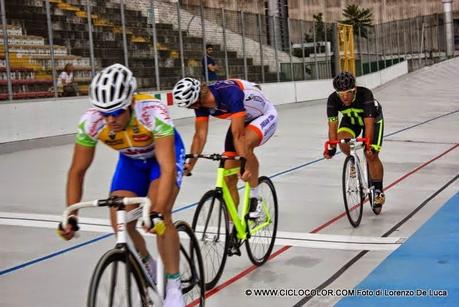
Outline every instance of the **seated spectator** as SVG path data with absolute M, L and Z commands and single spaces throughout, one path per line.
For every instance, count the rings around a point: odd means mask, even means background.
M 169 52 L 169 56 L 168 57 L 164 62 L 163 67 L 170 68 L 174 67 L 175 63 L 175 60 L 179 58 L 178 53 L 177 51 L 173 50 Z
M 58 78 L 57 87 L 58 85 L 58 91 L 63 94 L 61 95 L 64 97 L 75 96 L 79 96 L 79 90 L 78 86 L 74 81 L 73 69 L 74 70 L 73 64 L 69 63 L 65 65 L 64 69 L 61 73 Z

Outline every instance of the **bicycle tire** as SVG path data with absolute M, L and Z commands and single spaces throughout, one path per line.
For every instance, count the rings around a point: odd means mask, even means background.
M 203 195 L 197 207 L 193 218 L 192 227 L 198 241 L 205 268 L 205 274 L 206 290 L 212 289 L 218 282 L 223 272 L 227 258 L 227 253 L 229 241 L 229 218 L 225 203 L 220 194 L 215 190 L 210 190 Z M 215 207 L 218 211 L 214 217 L 212 217 Z M 210 204 L 211 208 L 205 208 Z
M 273 249 L 277 233 L 278 217 L 278 206 L 277 195 L 273 182 L 267 177 L 261 176 L 258 181 L 258 192 L 264 204 L 267 204 L 267 207 L 263 206 L 263 210 L 268 210 L 271 218 L 271 223 L 267 226 L 259 230 L 254 234 L 251 235 L 246 241 L 246 248 L 249 258 L 254 265 L 260 266 L 266 262 L 269 258 Z M 262 212 L 261 217 L 255 221 L 248 220 L 249 230 L 266 221 L 267 216 Z M 266 246 L 267 248 L 262 250 L 258 256 L 257 252 L 257 248 L 261 246 Z M 269 228 L 272 224 L 272 230 Z
M 182 290 L 186 305 L 200 306 L 201 307 L 205 306 L 205 292 L 206 290 L 204 266 L 200 251 L 200 247 L 192 229 L 185 221 L 178 221 L 174 223 L 179 234 L 184 233 L 188 238 L 190 242 L 183 242 L 181 238 L 180 249 L 180 266 Z
M 129 258 L 128 269 L 126 267 L 126 253 L 124 250 L 115 248 L 108 251 L 102 256 L 96 266 L 91 279 L 87 301 L 87 307 L 113 306 L 117 301 L 114 302 L 114 296 L 116 291 L 121 292 L 123 287 L 123 280 L 127 281 L 125 273 L 128 270 L 134 281 L 138 291 L 133 293 L 131 291 L 132 281 L 126 283 L 127 292 L 120 295 L 126 299 L 128 297 L 127 293 L 134 294 L 133 301 L 131 301 L 131 306 L 140 306 L 149 307 L 149 300 L 145 293 L 145 290 L 148 286 L 137 263 L 131 255 Z M 104 297 L 102 292 L 103 288 L 102 282 L 104 281 L 104 272 L 110 275 L 109 282 L 110 286 L 108 298 Z M 113 263 L 114 267 L 110 273 L 108 270 Z M 128 300 L 124 304 L 120 303 L 124 306 L 129 306 Z M 103 302 L 99 303 L 100 299 Z M 120 290 L 115 290 L 119 288 Z M 110 303 L 105 303 L 107 301 Z
M 347 217 L 350 223 L 353 227 L 358 227 L 360 224 L 362 218 L 363 210 L 364 195 L 361 184 L 362 180 L 361 172 L 360 167 L 356 165 L 355 160 L 353 156 L 347 156 L 344 162 L 343 168 L 342 179 L 342 187 L 344 203 Z M 354 165 L 355 171 L 354 177 L 351 176 L 351 166 Z M 354 194 L 354 197 L 350 197 Z M 354 206 L 358 206 L 355 209 Z

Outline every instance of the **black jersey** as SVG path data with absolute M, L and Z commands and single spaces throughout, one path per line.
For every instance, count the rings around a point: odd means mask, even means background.
M 334 121 L 338 119 L 338 113 L 341 112 L 343 116 L 347 116 L 353 123 L 356 119 L 360 126 L 364 126 L 363 118 L 369 118 L 367 117 L 375 118 L 377 121 L 382 115 L 382 109 L 380 104 L 374 98 L 372 92 L 368 88 L 357 86 L 356 91 L 355 98 L 350 106 L 345 106 L 336 92 L 334 92 L 328 97 L 327 106 L 327 116 L 330 121 Z

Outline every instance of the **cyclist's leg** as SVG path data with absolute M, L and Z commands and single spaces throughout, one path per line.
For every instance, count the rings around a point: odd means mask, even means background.
M 380 194 L 383 190 L 383 182 L 384 170 L 382 162 L 379 157 L 379 153 L 382 148 L 383 137 L 384 125 L 384 121 L 382 117 L 381 119 L 375 121 L 373 138 L 371 147 L 373 153 L 370 155 L 366 154 L 367 159 L 369 167 L 369 175 L 373 184 L 375 188 L 376 194 Z M 382 205 L 384 202 L 384 195 L 376 195 L 376 204 Z
M 227 132 L 225 139 L 224 150 L 224 155 L 230 157 L 237 156 L 236 150 L 234 144 L 233 135 L 231 129 L 231 125 L 230 125 Z M 225 179 L 234 202 L 237 207 L 239 203 L 239 195 L 237 189 L 238 175 L 226 176 Z M 226 169 L 237 167 L 240 165 L 240 162 L 235 160 L 227 160 L 224 165 Z
M 166 300 L 170 300 L 174 301 L 173 305 L 176 304 L 182 305 L 183 301 L 181 291 L 179 267 L 180 247 L 179 237 L 176 229 L 172 221 L 172 209 L 180 187 L 182 182 L 183 170 L 185 159 L 185 147 L 179 134 L 175 131 L 175 141 L 176 181 L 167 208 L 163 211 L 164 221 L 166 225 L 166 230 L 163 236 L 157 236 L 157 241 L 158 247 L 165 269 L 167 280 L 167 291 Z M 155 160 L 155 167 L 152 168 L 150 176 L 151 181 L 148 193 L 149 198 L 152 202 L 153 210 L 155 210 L 156 198 L 159 193 L 160 173 L 160 167 Z
M 346 138 L 355 138 L 360 135 L 361 129 L 362 131 L 361 127 L 355 124 L 352 124 L 350 120 L 345 116 L 341 119 L 338 130 L 338 139 L 340 140 Z M 343 144 L 339 144 L 340 149 L 345 155 L 349 155 L 350 153 L 350 146 L 347 144 Z
M 148 188 L 149 169 L 146 167 L 149 162 L 140 161 L 132 159 L 120 154 L 119 160 L 112 181 L 110 192 L 111 196 L 127 197 L 146 196 Z M 143 236 L 136 230 L 136 221 L 133 221 L 127 224 L 127 229 L 132 239 L 135 246 L 139 253 L 143 258 L 149 256 Z M 111 223 L 114 230 L 116 233 L 116 209 L 111 209 L 110 211 Z M 128 211 L 135 209 L 135 207 L 129 206 Z
M 369 166 L 370 177 L 371 177 L 373 182 L 376 181 L 382 181 L 383 175 L 383 166 L 381 161 L 379 157 L 379 153 L 382 148 L 383 135 L 384 125 L 384 120 L 382 119 L 376 122 L 375 121 L 373 140 L 371 146 L 373 154 L 366 156 Z
M 249 218 L 254 219 L 258 218 L 262 210 L 258 188 L 259 181 L 259 163 L 254 151 L 255 148 L 267 142 L 275 132 L 277 128 L 277 118 L 278 120 L 277 112 L 273 105 L 264 115 L 263 115 L 255 119 L 247 125 L 245 132 L 248 152 L 247 155 L 247 160 L 248 168 L 251 173 L 251 177 L 249 180 L 249 184 L 251 189 L 250 194 L 250 209 Z
M 259 163 L 254 151 L 255 148 L 267 142 L 274 134 L 277 128 L 278 120 L 278 115 L 276 109 L 272 106 L 266 113 L 250 122 L 245 129 L 246 140 L 248 151 L 247 162 L 249 170 L 252 175 L 249 181 L 251 188 L 254 188 L 258 186 L 259 168 Z
M 174 186 L 169 204 L 167 208 L 162 213 L 164 217 L 164 222 L 167 228 L 163 236 L 156 236 L 157 239 L 158 249 L 164 264 L 166 274 L 171 275 L 175 274 L 179 272 L 179 238 L 175 227 L 173 224 L 171 214 L 173 205 L 179 190 L 177 186 Z M 155 210 L 156 198 L 159 192 L 159 178 L 151 182 L 148 195 L 152 202 L 153 211 Z

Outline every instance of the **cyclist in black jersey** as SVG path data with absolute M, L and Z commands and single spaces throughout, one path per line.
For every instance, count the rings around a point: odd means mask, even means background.
M 379 153 L 382 147 L 384 124 L 382 108 L 378 101 L 374 99 L 372 91 L 366 87 L 356 86 L 355 78 L 350 72 L 343 72 L 334 77 L 333 84 L 335 91 L 328 97 L 327 106 L 328 128 L 329 140 L 338 140 L 346 138 L 354 138 L 359 136 L 361 132 L 363 136 L 369 139 L 370 147 L 365 150 L 365 154 L 369 165 L 369 175 L 375 188 L 375 208 L 381 208 L 385 201 L 385 196 L 383 192 L 383 165 L 379 157 Z M 336 145 L 331 149 L 324 152 L 325 159 L 331 159 L 336 152 Z M 345 144 L 339 144 L 341 151 L 349 156 L 350 150 L 349 145 Z M 342 113 L 342 118 L 338 125 L 338 114 Z

